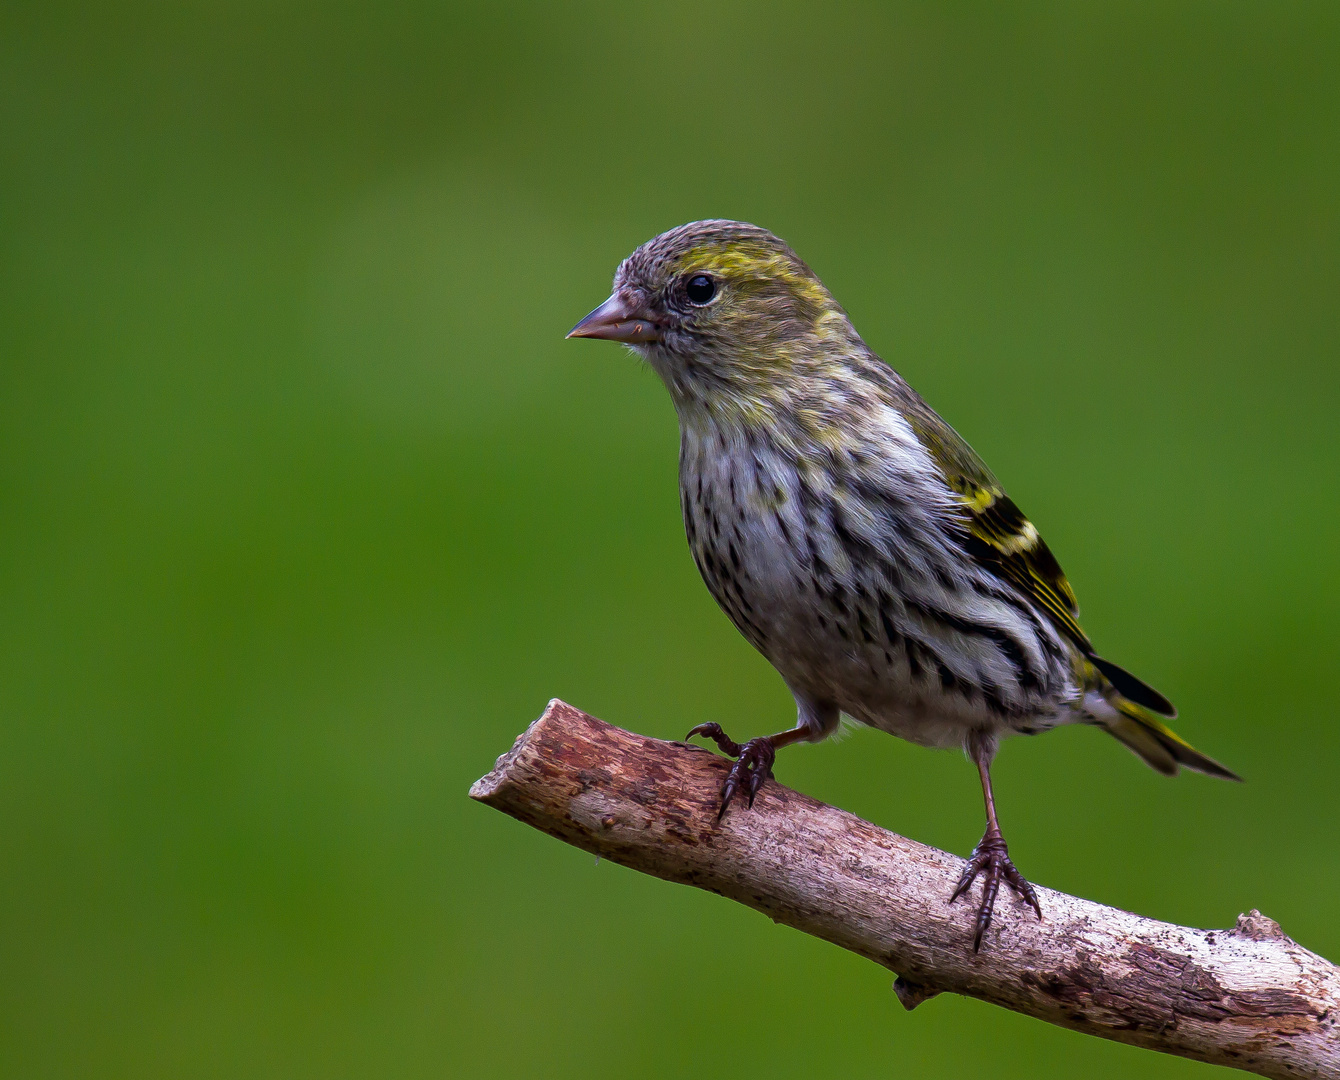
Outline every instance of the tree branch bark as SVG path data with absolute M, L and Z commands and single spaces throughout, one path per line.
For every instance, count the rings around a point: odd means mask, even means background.
M 474 783 L 470 796 L 568 843 L 651 875 L 713 891 L 879 963 L 898 974 L 894 989 L 908 1010 L 942 991 L 968 995 L 1077 1031 L 1275 1078 L 1340 1078 L 1340 969 L 1291 941 L 1273 921 L 1252 910 L 1231 930 L 1200 930 L 1171 925 L 1039 887 L 1043 921 L 1004 889 L 980 954 L 970 950 L 975 903 L 947 904 L 964 860 L 891 833 L 769 780 L 751 811 L 732 806 L 719 825 L 715 819 L 718 796 L 729 762 L 711 751 L 630 734 L 555 699 L 487 776 Z

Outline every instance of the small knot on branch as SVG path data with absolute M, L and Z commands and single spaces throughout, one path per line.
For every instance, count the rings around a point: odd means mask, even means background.
M 893 988 L 900 1002 L 907 1011 L 911 1011 L 927 1000 L 936 996 L 942 992 L 938 989 L 914 982 L 900 975 L 893 984 Z
M 1233 934 L 1256 941 L 1275 940 L 1288 940 L 1279 924 L 1256 909 L 1251 909 L 1248 913 L 1239 915 Z

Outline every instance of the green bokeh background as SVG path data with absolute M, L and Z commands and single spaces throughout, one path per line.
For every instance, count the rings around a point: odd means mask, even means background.
M 1336 668 L 1340 288 L 1340 9 L 1331 3 L 732 5 L 5 4 L 0 28 L 0 1073 L 20 1078 L 572 1076 L 1193 1077 L 1210 1068 L 1082 1037 L 960 998 L 903 1013 L 882 970 L 714 896 L 653 881 L 560 844 L 465 798 L 467 788 L 555 694 L 628 728 L 669 738 L 712 718 L 742 738 L 786 726 L 792 705 L 779 679 L 731 628 L 698 581 L 677 518 L 675 417 L 658 381 L 618 348 L 562 338 L 604 296 L 616 261 L 648 236 L 693 217 L 745 217 L 784 235 L 823 276 L 865 334 L 989 460 L 1064 562 L 1099 646 L 1177 700 L 1184 735 L 1249 778 L 1246 785 L 1160 776 L 1088 728 L 1007 743 L 997 765 L 998 796 L 1014 855 L 1034 881 L 1178 922 L 1219 927 L 1256 905 L 1317 952 L 1340 958 Z M 964 760 L 863 731 L 781 756 L 782 780 L 920 840 L 966 854 L 982 828 L 976 779 Z

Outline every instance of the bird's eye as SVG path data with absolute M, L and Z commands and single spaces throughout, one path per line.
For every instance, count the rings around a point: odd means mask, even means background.
M 700 274 L 692 277 L 688 282 L 686 288 L 686 294 L 689 301 L 696 305 L 704 305 L 710 302 L 716 294 L 716 283 L 707 275 Z

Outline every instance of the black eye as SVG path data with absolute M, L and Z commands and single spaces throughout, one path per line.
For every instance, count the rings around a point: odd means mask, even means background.
M 689 301 L 696 305 L 704 305 L 711 301 L 716 293 L 716 284 L 708 275 L 698 274 L 689 280 L 686 287 L 686 294 Z

